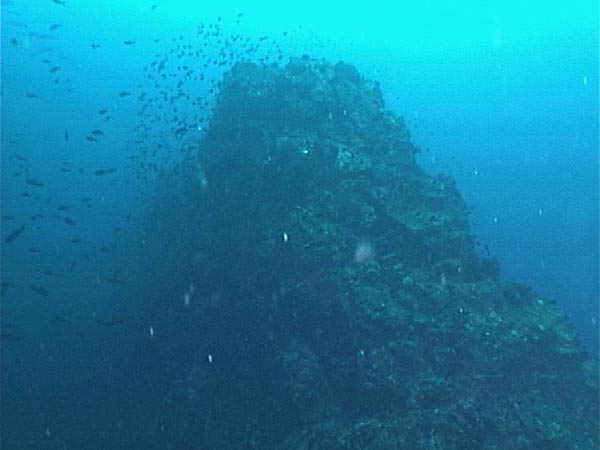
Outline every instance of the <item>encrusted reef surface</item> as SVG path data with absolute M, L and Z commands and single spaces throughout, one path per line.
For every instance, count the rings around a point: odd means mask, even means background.
M 468 224 L 468 210 L 450 177 L 427 175 L 415 162 L 416 149 L 401 118 L 385 110 L 379 85 L 363 78 L 353 66 L 343 63 L 333 65 L 302 56 L 282 67 L 237 63 L 224 78 L 210 125 L 197 150 L 177 167 L 162 174 L 155 203 L 149 215 L 154 226 L 147 239 L 149 250 L 161 252 L 163 262 L 148 269 L 156 285 L 152 315 L 163 337 L 163 352 L 185 372 L 165 393 L 156 430 L 156 442 L 161 448 L 342 450 L 439 449 L 598 449 L 598 367 L 581 349 L 575 333 L 558 307 L 523 286 L 500 279 L 497 263 L 478 254 Z

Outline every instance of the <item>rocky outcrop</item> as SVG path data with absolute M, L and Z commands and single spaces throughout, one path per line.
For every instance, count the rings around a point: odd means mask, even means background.
M 377 450 L 401 448 L 440 449 L 598 449 L 598 368 L 581 350 L 575 333 L 557 306 L 526 288 L 500 279 L 496 262 L 478 255 L 468 224 L 468 211 L 451 178 L 426 174 L 415 162 L 416 149 L 402 118 L 386 111 L 379 85 L 363 78 L 353 66 L 343 63 L 332 65 L 303 56 L 281 67 L 238 63 L 223 80 L 214 115 L 196 153 L 160 178 L 157 200 L 150 215 L 156 230 L 148 236 L 149 246 L 165 248 L 164 266 L 151 268 L 172 281 L 165 290 L 186 290 L 185 301 L 163 300 L 152 305 L 168 341 L 189 371 L 166 393 L 156 440 L 162 448 Z

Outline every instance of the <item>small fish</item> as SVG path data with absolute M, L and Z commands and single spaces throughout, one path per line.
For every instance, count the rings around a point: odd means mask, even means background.
M 41 273 L 47 276 L 56 277 L 60 277 L 64 276 L 63 274 L 51 271 L 51 270 L 46 269 L 41 271 Z
M 102 130 L 96 129 L 95 129 L 91 131 L 91 134 L 94 135 L 99 136 L 104 134 Z
M 124 97 L 131 95 L 131 92 L 127 91 L 121 91 L 120 93 L 119 91 L 119 96 Z
M 30 247 L 29 249 L 28 247 L 28 252 L 33 253 L 40 253 L 41 251 L 39 247 Z
M 124 324 L 124 320 L 122 319 L 103 319 L 97 318 L 97 322 L 100 324 L 104 326 L 111 327 L 122 325 Z
M 94 175 L 95 174 L 100 176 L 114 173 L 117 169 L 115 168 L 111 168 L 109 169 L 99 169 L 94 171 Z
M 66 1 L 64 0 L 53 0 L 53 1 L 55 4 L 64 5 L 66 4 Z
M 86 139 L 87 141 L 92 142 L 98 142 L 98 141 L 95 137 L 91 136 L 87 136 Z
M 125 285 L 125 282 L 117 277 L 116 274 L 111 277 L 105 278 L 105 280 L 107 283 L 119 285 Z
M 60 67 L 62 66 L 56 66 L 52 67 L 49 71 L 51 73 L 55 73 L 62 68 Z
M 26 97 L 31 98 L 36 98 L 40 97 L 36 94 L 29 91 L 25 91 Z
M 21 235 L 21 234 L 25 229 L 25 225 L 22 225 L 21 227 L 14 231 L 10 233 L 7 237 L 5 241 L 7 243 L 9 243 L 13 241 Z
M 66 224 L 73 226 L 76 225 L 76 221 L 69 217 L 66 217 L 64 220 Z
M 64 137 L 65 141 L 69 141 L 69 135 L 68 131 L 65 130 L 64 135 Z
M 50 294 L 50 291 L 38 285 L 28 283 L 28 287 L 36 294 L 41 296 L 45 298 Z
M 25 183 L 32 186 L 44 186 L 44 183 L 41 182 L 37 180 L 30 178 L 29 178 L 25 180 Z
M 11 281 L 5 280 L 7 281 L 1 281 L 0 284 L 0 295 L 4 295 L 8 290 L 8 289 L 13 288 L 15 287 L 15 283 Z
M 127 45 L 132 45 L 136 43 L 136 41 L 134 40 L 128 40 L 124 41 L 124 44 Z
M 62 24 L 58 23 L 57 24 L 53 24 L 50 28 L 51 31 L 53 31 L 63 26 Z
M 100 45 L 95 43 L 93 43 L 89 45 L 94 49 L 96 49 L 100 47 Z
M 69 206 L 65 205 L 62 205 L 62 204 L 57 207 L 57 210 L 62 211 L 69 211 L 71 208 Z
M 106 109 L 102 109 L 97 112 L 101 115 L 102 115 L 106 113 L 107 111 Z
M 34 51 L 29 54 L 32 58 L 42 55 L 51 51 L 54 50 L 52 47 L 43 47 L 39 49 Z M 50 60 L 42 60 L 42 62 L 46 62 L 44 61 L 50 62 Z
M 15 343 L 24 341 L 24 337 L 10 333 L 0 333 L 0 339 L 4 341 L 9 342 Z

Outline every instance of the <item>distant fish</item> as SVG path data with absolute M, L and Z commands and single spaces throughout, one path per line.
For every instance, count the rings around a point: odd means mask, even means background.
M 36 186 L 44 186 L 44 183 L 41 182 L 32 178 L 29 178 L 25 180 L 25 182 L 27 185 Z
M 25 229 L 25 225 L 22 225 L 21 227 L 14 231 L 10 233 L 7 237 L 5 241 L 7 243 L 9 243 L 13 241 L 21 235 L 21 234 Z
M 25 91 L 26 97 L 31 98 L 36 98 L 40 97 L 36 94 L 29 91 Z
M 28 247 L 28 252 L 33 253 L 40 253 L 41 251 L 42 250 L 38 247 L 30 247 L 29 249 Z
M 124 324 L 124 320 L 122 319 L 103 319 L 97 318 L 97 322 L 102 325 L 105 326 L 110 327 L 119 326 Z
M 91 134 L 94 135 L 99 136 L 104 134 L 102 130 L 96 129 L 95 129 L 91 131 Z
M 96 49 L 100 47 L 100 45 L 95 43 L 93 43 L 89 45 L 94 49 Z
M 91 136 L 87 136 L 86 139 L 87 141 L 92 142 L 98 142 L 98 141 L 95 137 Z
M 65 141 L 69 141 L 69 135 L 68 131 L 65 130 L 64 135 L 64 137 Z
M 50 291 L 38 285 L 28 283 L 28 287 L 36 294 L 45 298 L 50 294 Z
M 136 43 L 136 41 L 134 40 L 125 40 L 124 43 L 126 45 L 132 45 Z
M 107 283 L 119 285 L 125 285 L 125 282 L 119 278 L 118 279 L 117 274 L 116 272 L 110 277 L 105 278 L 105 280 Z
M 56 39 L 56 36 L 51 34 L 45 33 L 30 32 L 29 35 L 29 37 L 34 38 L 39 40 Z
M 121 91 L 120 93 L 119 91 L 119 96 L 124 97 L 131 95 L 131 92 L 127 91 Z
M 47 269 L 43 269 L 41 273 L 47 276 L 56 277 L 60 277 L 64 276 L 64 274 L 56 272 Z
M 49 71 L 51 73 L 55 73 L 62 68 L 60 67 L 62 66 L 56 66 L 52 67 Z
M 64 220 L 66 224 L 73 226 L 76 225 L 76 221 L 69 217 L 66 217 Z
M 51 47 L 45 47 L 34 51 L 29 54 L 30 57 L 36 57 L 46 53 L 53 50 L 53 48 Z M 49 63 L 49 60 L 43 60 L 42 62 L 48 61 Z
M 8 290 L 8 289 L 13 288 L 15 287 L 15 283 L 11 281 L 7 280 L 0 282 L 0 295 L 5 295 Z
M 53 0 L 54 3 L 61 5 L 65 5 L 66 3 L 66 1 L 64 0 Z
M 108 169 L 99 169 L 94 171 L 95 174 L 100 176 L 114 173 L 117 169 L 115 168 L 112 168 Z
M 15 343 L 24 341 L 24 337 L 10 333 L 0 333 L 0 340 L 4 341 L 9 342 Z
M 97 112 L 101 115 L 102 115 L 106 113 L 107 111 L 106 109 L 102 109 Z
M 62 27 L 63 25 L 59 23 L 55 23 L 57 24 L 53 24 L 50 28 L 51 31 L 53 31 L 57 29 Z

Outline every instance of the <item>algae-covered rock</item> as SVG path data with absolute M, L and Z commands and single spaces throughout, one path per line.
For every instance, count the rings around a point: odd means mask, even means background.
M 469 229 L 467 208 L 450 176 L 429 176 L 416 164 L 414 144 L 402 119 L 384 110 L 383 96 L 376 83 L 364 79 L 353 66 L 343 63 L 332 65 L 303 56 L 282 67 L 237 63 L 223 80 L 209 128 L 192 156 L 162 175 L 150 217 L 157 230 L 148 234 L 148 245 L 165 249 L 164 266 L 148 268 L 160 278 L 151 313 L 170 340 L 163 344 L 187 373 L 166 392 L 156 441 L 162 448 L 265 449 L 594 449 L 599 447 L 597 364 L 587 358 L 559 308 L 522 286 L 500 279 L 496 261 L 479 256 Z M 165 293 L 187 291 L 185 301 L 168 299 Z

